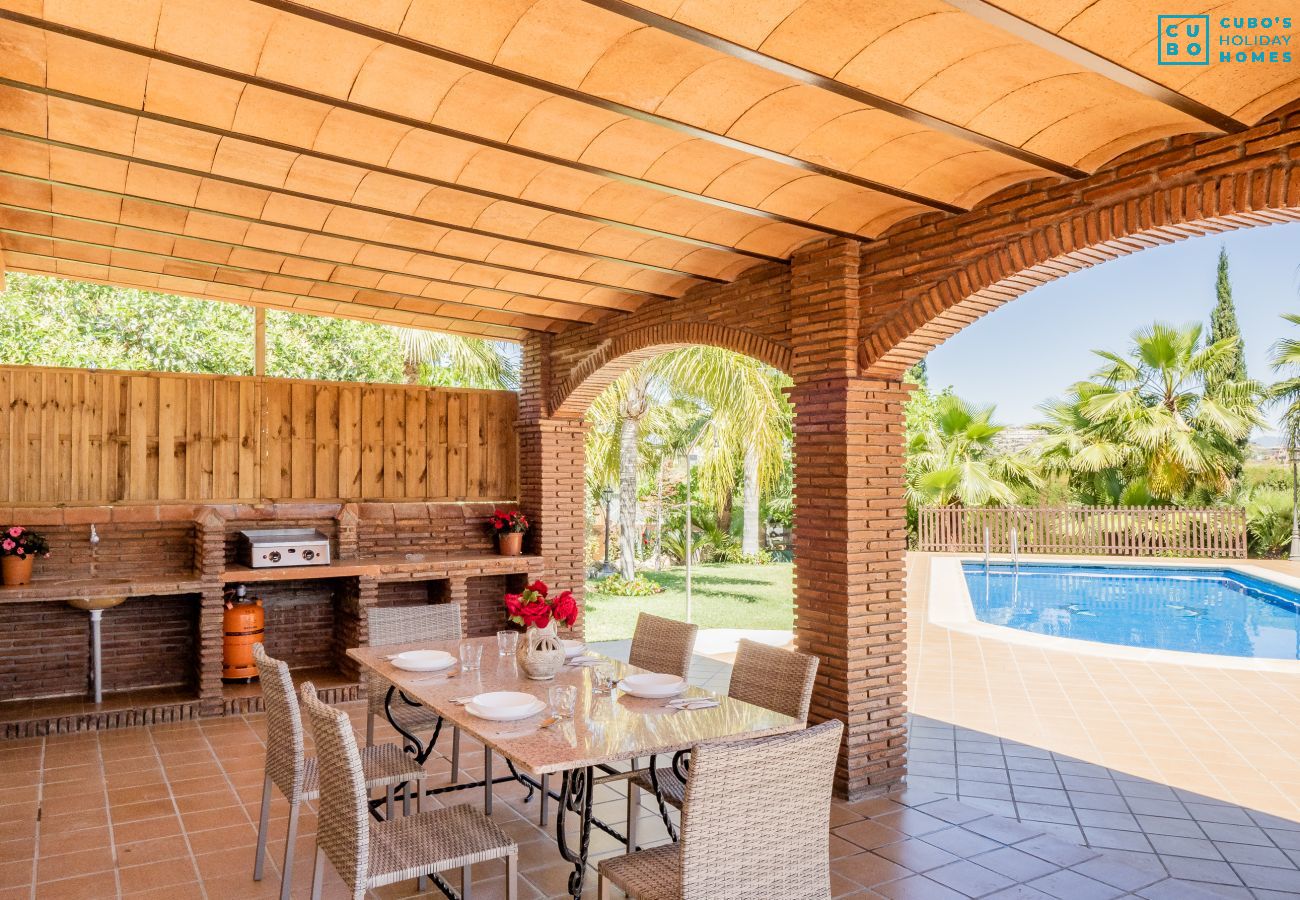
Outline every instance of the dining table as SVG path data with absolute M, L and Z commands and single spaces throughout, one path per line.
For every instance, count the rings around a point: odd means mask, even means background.
M 376 673 L 391 684 L 385 702 L 386 717 L 403 738 L 405 750 L 422 763 L 434 753 L 440 734 L 449 723 L 480 742 L 485 748 L 484 778 L 425 788 L 431 796 L 486 786 L 484 811 L 491 816 L 492 784 L 517 783 L 527 789 L 526 803 L 537 793 L 556 801 L 555 832 L 559 856 L 574 866 L 567 885 L 574 899 L 582 895 L 592 828 L 598 828 L 626 845 L 628 835 L 593 815 L 594 788 L 601 783 L 626 779 L 631 768 L 647 760 L 658 807 L 671 836 L 675 836 L 657 779 L 655 759 L 674 759 L 676 771 L 684 771 L 690 749 L 703 742 L 748 739 L 802 730 L 804 721 L 692 686 L 675 698 L 651 699 L 634 696 L 617 687 L 599 693 L 595 665 L 609 666 L 616 680 L 645 670 L 586 650 L 586 665 L 567 660 L 553 680 L 531 680 L 524 674 L 514 654 L 502 655 L 495 636 L 348 649 L 347 653 L 363 671 Z M 493 721 L 475 715 L 466 708 L 466 699 L 496 690 L 530 693 L 548 706 L 533 716 L 513 721 Z M 412 672 L 394 666 L 393 657 L 411 649 L 442 651 L 456 657 L 456 663 L 439 672 Z M 402 725 L 401 706 L 426 706 L 439 716 L 429 735 L 418 734 Z M 556 719 L 549 707 L 549 689 L 555 685 L 574 685 L 578 697 L 571 717 Z M 483 646 L 480 667 L 467 670 L 461 662 L 463 649 L 472 643 Z M 686 698 L 717 701 L 716 707 L 679 709 L 668 700 Z M 509 773 L 493 778 L 492 754 L 503 757 Z M 551 790 L 548 783 L 552 775 L 560 775 L 559 791 Z M 576 816 L 576 838 L 569 831 Z

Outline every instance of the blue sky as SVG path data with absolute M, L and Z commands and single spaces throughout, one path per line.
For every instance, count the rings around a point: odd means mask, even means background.
M 1128 347 L 1133 330 L 1158 319 L 1176 324 L 1203 321 L 1208 335 L 1208 317 L 1215 300 L 1214 287 L 1219 245 L 1228 247 L 1232 285 L 1251 377 L 1270 380 L 1269 358 L 1271 345 L 1287 329 L 1300 339 L 1300 329 L 1278 319 L 1281 312 L 1300 312 L 1300 223 L 1234 231 L 1143 251 L 1072 275 L 1036 289 L 984 317 L 933 351 L 928 358 L 931 385 L 937 387 L 952 385 L 960 396 L 978 403 L 997 403 L 997 420 L 1016 426 L 1038 420 L 1036 405 L 1098 369 L 1099 360 L 1090 352 L 1094 347 L 1122 351 Z

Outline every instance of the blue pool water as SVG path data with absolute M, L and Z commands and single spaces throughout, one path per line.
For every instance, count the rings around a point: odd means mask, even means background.
M 983 562 L 965 562 L 963 569 L 977 619 L 983 622 L 1041 634 L 1135 647 L 1194 652 L 1226 656 L 1300 660 L 1300 593 L 1274 583 L 1227 570 L 1106 565 L 1021 564 L 1017 575 L 1009 564 L 990 564 L 987 575 Z

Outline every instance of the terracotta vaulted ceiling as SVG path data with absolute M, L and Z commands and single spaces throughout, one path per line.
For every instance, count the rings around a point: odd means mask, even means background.
M 956 215 L 1003 188 L 1029 179 L 1080 179 L 1130 148 L 1170 135 L 1240 130 L 1300 94 L 1294 66 L 1157 67 L 1153 8 L 1135 0 L 636 0 L 83 0 L 0 0 L 0 240 L 5 268 L 505 339 L 597 321 L 707 282 L 728 282 L 753 265 L 784 260 L 800 245 L 830 234 L 872 240 L 903 220 L 923 214 Z M 1255 14 L 1249 4 L 1190 0 L 1178 13 Z

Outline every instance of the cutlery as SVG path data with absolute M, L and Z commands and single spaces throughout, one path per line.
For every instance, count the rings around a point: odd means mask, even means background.
M 550 716 L 539 723 L 539 728 L 549 728 L 561 721 L 561 718 L 557 716 Z

